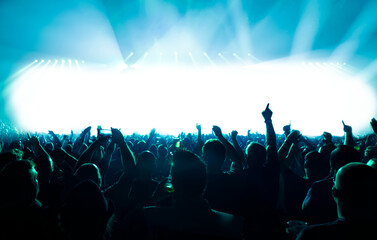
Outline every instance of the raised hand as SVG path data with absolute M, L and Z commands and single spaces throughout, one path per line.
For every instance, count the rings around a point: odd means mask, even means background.
M 349 133 L 353 132 L 352 131 L 352 127 L 348 125 L 345 124 L 343 120 L 342 119 L 343 127 L 344 132 Z
M 332 141 L 332 137 L 331 133 L 327 132 L 324 132 L 323 134 L 324 140 L 323 138 L 323 142 L 327 143 L 331 143 Z
M 196 124 L 196 128 L 200 133 L 201 129 L 201 124 L 196 123 L 198 124 Z
M 234 129 L 231 133 L 231 135 L 232 139 L 236 138 L 238 134 L 239 133 L 235 130 Z
M 283 130 L 284 132 L 289 134 L 291 130 L 291 125 L 289 124 L 290 125 L 285 125 L 283 128 Z
M 156 129 L 154 128 L 150 131 L 149 136 L 153 136 L 152 137 L 156 134 Z
M 214 133 L 218 138 L 223 137 L 221 129 L 219 126 L 214 125 L 212 129 Z
M 115 128 L 111 128 L 112 136 L 112 140 L 116 143 L 118 143 L 124 141 L 124 139 L 123 134 L 120 132 L 121 131 Z
M 302 136 L 303 135 L 299 132 L 301 131 L 295 130 L 294 130 L 287 136 L 287 140 L 285 140 L 291 143 L 294 143 L 300 141 L 300 140 Z
M 88 127 L 83 130 L 83 133 L 87 133 L 90 132 L 91 128 L 91 126 Z
M 262 113 L 263 118 L 264 116 L 265 121 L 271 121 L 271 119 L 273 112 L 271 111 L 269 107 L 269 103 L 268 103 L 265 109 Z
M 370 123 L 373 130 L 376 135 L 377 133 L 377 120 L 374 118 L 372 118 Z
M 39 146 L 40 144 L 39 140 L 36 136 L 32 136 L 32 138 L 29 133 L 27 134 L 29 143 L 33 146 Z

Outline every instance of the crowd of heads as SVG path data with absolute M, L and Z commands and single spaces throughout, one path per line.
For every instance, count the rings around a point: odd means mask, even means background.
M 312 236 L 323 237 L 349 231 L 350 236 L 360 229 L 359 223 L 363 222 L 363 232 L 367 232 L 377 221 L 377 149 L 376 132 L 358 139 L 353 136 L 351 127 L 344 124 L 344 136 L 336 137 L 327 132 L 320 136 L 310 137 L 303 136 L 298 130 L 291 130 L 289 124 L 283 128 L 284 134 L 276 134 L 271 120 L 272 112 L 267 105 L 260 118 L 266 122 L 266 134 L 248 132 L 247 136 L 239 136 L 235 130 L 229 135 L 221 133 L 221 127 L 213 126 L 213 134 L 202 134 L 200 124 L 197 133 L 182 133 L 176 136 L 158 134 L 158 130 L 152 129 L 149 135 L 123 135 L 118 129 L 112 128 L 111 135 L 91 135 L 91 126 L 81 132 L 65 135 L 52 132 L 32 134 L 22 131 L 2 122 L 0 126 L 0 239 L 22 239 L 35 237 L 45 239 L 246 239 L 308 239 Z M 377 122 L 372 118 L 371 130 L 377 130 Z

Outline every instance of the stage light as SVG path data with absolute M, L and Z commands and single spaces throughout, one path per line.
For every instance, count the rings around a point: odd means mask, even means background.
M 187 53 L 190 55 L 188 56 L 192 56 L 192 52 Z
M 145 52 L 145 56 L 149 55 L 149 53 L 147 52 Z
M 85 64 L 85 61 L 83 60 L 80 62 L 83 64 Z
M 233 56 L 237 56 L 237 54 L 235 53 L 233 53 Z
M 247 54 L 250 58 L 251 54 L 250 53 Z
M 71 63 L 71 59 L 70 60 L 69 58 L 68 63 Z
M 208 56 L 206 52 L 203 53 L 204 56 Z
M 43 60 L 42 58 L 41 62 L 45 62 L 44 58 Z
M 78 60 L 75 60 L 75 63 L 78 64 Z
M 52 61 L 49 59 L 48 62 L 49 63 Z
M 164 55 L 162 54 L 164 53 L 160 52 L 160 56 Z
M 131 56 L 135 54 L 133 53 L 132 51 L 130 54 Z
M 176 52 L 174 52 L 174 55 L 177 56 L 179 54 Z
M 218 56 L 222 56 L 222 54 L 220 53 L 218 53 Z
M 38 60 L 34 60 L 34 62 L 38 62 Z
M 284 123 L 294 118 L 296 128 L 306 135 L 320 135 L 324 130 L 331 131 L 333 135 L 343 134 L 341 123 L 342 118 L 353 125 L 353 129 L 357 132 L 365 118 L 373 115 L 375 107 L 375 96 L 365 81 L 349 81 L 355 76 L 349 76 L 347 72 L 327 67 L 320 71 L 308 66 L 308 62 L 295 61 L 291 64 L 284 62 L 270 62 L 257 64 L 250 68 L 221 65 L 221 67 L 203 68 L 185 68 L 177 67 L 137 69 L 130 71 L 97 70 L 93 68 L 84 68 L 79 71 L 68 72 L 63 64 L 61 69 L 47 68 L 43 71 L 36 71 L 36 75 L 23 75 L 15 81 L 16 86 L 11 94 L 12 101 L 8 101 L 11 109 L 15 109 L 15 115 L 24 126 L 39 132 L 54 128 L 59 134 L 61 129 L 70 128 L 79 129 L 83 123 L 92 125 L 113 126 L 119 127 L 128 131 L 149 132 L 150 126 L 141 121 L 158 112 L 162 117 L 155 120 L 154 125 L 159 132 L 178 134 L 183 130 L 195 132 L 195 123 L 199 114 L 204 133 L 207 131 L 205 126 L 220 125 L 225 133 L 229 133 L 235 125 L 240 132 L 246 132 L 252 123 L 253 131 L 265 131 L 265 124 L 260 119 L 260 111 L 265 107 L 265 103 L 270 102 L 271 109 L 279 109 L 279 123 Z M 199 99 L 181 99 L 175 102 L 177 111 L 172 115 L 169 109 L 156 109 L 140 114 L 131 119 L 118 110 L 120 106 L 114 103 L 120 103 L 125 93 L 131 99 L 138 99 L 141 91 L 145 91 L 146 101 L 140 101 L 129 106 L 132 112 L 150 107 L 150 102 L 156 99 L 163 102 L 170 101 L 172 93 L 187 94 L 195 92 L 204 97 Z M 356 91 L 363 93 L 356 99 L 345 99 L 343 104 L 348 108 L 335 111 L 326 102 L 326 98 L 318 100 L 318 93 L 330 95 L 337 99 Z M 208 93 L 212 91 L 215 84 L 219 94 L 229 94 L 227 99 L 217 99 L 222 111 L 208 111 L 213 102 Z M 282 94 L 290 90 L 292 86 L 298 86 L 294 99 L 316 99 L 316 101 L 293 101 Z M 36 106 L 46 98 L 59 99 L 47 106 L 51 110 L 47 113 Z M 223 111 L 235 111 L 240 114 L 239 119 L 248 118 L 248 122 L 238 121 L 234 122 L 232 116 L 224 116 Z M 313 122 L 308 122 L 308 116 L 316 116 L 317 105 L 323 106 L 320 113 L 327 116 L 325 120 L 314 118 Z M 89 111 L 83 111 L 76 103 L 83 98 L 90 98 Z M 236 103 L 239 101 L 245 102 L 249 101 L 256 102 L 245 112 L 244 107 Z M 73 93 L 68 99 L 64 98 L 65 94 L 73 90 L 82 92 L 79 96 Z M 91 97 L 98 92 L 103 94 L 99 100 Z M 272 91 L 268 96 L 263 92 L 267 87 Z M 122 64 L 123 68 L 134 68 L 129 64 Z M 301 109 L 297 113 L 289 110 L 290 108 Z M 30 85 L 35 86 L 36 91 L 30 92 Z M 366 102 L 371 104 L 364 108 L 359 108 Z M 277 122 L 276 129 L 282 129 L 282 125 Z M 200 106 L 195 108 L 178 107 L 178 106 Z M 90 91 L 86 91 L 88 84 L 92 84 Z M 161 85 L 173 87 L 160 89 Z M 250 81 L 250 79 L 259 79 L 259 81 Z M 342 91 L 334 91 L 340 87 Z M 97 109 L 102 111 L 99 116 Z M 187 116 L 182 120 L 181 115 Z M 249 94 L 252 89 L 254 94 Z M 179 85 L 176 79 L 180 79 Z M 150 86 L 147 90 L 144 86 Z
M 346 65 L 346 62 L 343 62 L 343 65 Z
M 62 61 L 63 65 L 65 62 L 65 60 L 63 58 Z

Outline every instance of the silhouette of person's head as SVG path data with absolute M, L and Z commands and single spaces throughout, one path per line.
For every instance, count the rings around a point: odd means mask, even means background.
M 333 190 L 334 199 L 337 204 L 338 212 L 338 216 L 350 220 L 360 220 L 377 219 L 377 171 L 363 163 L 350 163 L 340 168 L 336 175 Z
M 158 150 L 158 156 L 159 158 L 163 158 L 167 157 L 168 153 L 168 148 L 167 150 L 166 146 L 163 145 L 159 145 L 157 152 Z
M 103 239 L 107 223 L 109 217 L 108 204 L 106 198 L 104 197 L 97 184 L 90 180 L 85 180 L 76 185 L 69 194 L 62 207 L 60 216 L 61 218 L 61 224 L 66 233 L 67 233 L 68 239 Z
M 305 155 L 305 159 L 304 166 L 305 172 L 308 179 L 319 180 L 328 176 L 330 171 L 330 167 L 328 159 L 324 156 L 316 151 L 311 151 Z
M 46 143 L 44 147 L 47 152 L 51 152 L 54 151 L 55 147 L 54 147 L 53 143 L 49 142 L 50 143 Z
M 14 161 L 5 166 L 0 173 L 0 183 L 2 191 L 2 197 L 0 198 L 1 206 L 18 207 L 25 207 L 29 206 L 34 203 L 37 197 L 39 190 L 39 186 L 37 178 L 38 174 L 34 167 L 34 163 L 30 161 L 24 160 Z
M 208 170 L 209 173 L 213 173 L 220 172 L 225 159 L 226 153 L 226 148 L 220 141 L 212 139 L 207 141 L 206 141 L 202 149 L 203 159 L 206 164 L 207 164 Z
M 7 151 L 7 152 L 0 153 L 0 172 L 4 166 L 5 167 L 8 164 L 14 161 L 21 160 L 22 160 L 23 152 L 17 149 L 12 149 L 11 151 Z
M 175 197 L 177 200 L 198 198 L 202 198 L 203 194 L 206 184 L 206 165 L 202 162 L 198 156 L 191 152 L 186 150 L 179 150 L 174 153 L 173 158 L 173 165 L 171 171 L 172 178 L 172 182 L 175 192 Z
M 76 171 L 74 175 L 77 179 L 78 183 L 79 182 L 86 180 L 91 180 L 95 183 L 100 187 L 101 187 L 102 183 L 102 179 L 98 168 L 95 164 L 91 163 L 84 163 L 86 164 L 82 164 Z
M 258 167 L 262 167 L 266 160 L 266 154 L 267 154 L 266 150 L 264 146 L 258 143 L 253 142 L 251 143 L 250 143 L 246 149 L 247 161 L 248 167 L 251 168 Z
M 349 163 L 354 162 L 360 162 L 361 160 L 361 154 L 354 148 L 350 146 L 345 145 L 341 145 L 331 152 L 330 159 L 330 165 L 331 169 L 334 174 L 343 166 Z
M 187 137 L 185 138 L 181 141 L 181 147 L 184 149 L 191 150 L 191 143 L 190 138 Z
M 148 151 L 143 151 L 138 155 L 136 163 L 136 169 L 138 177 L 138 178 L 147 179 L 151 179 L 154 172 L 156 168 L 156 160 L 155 156 L 152 152 Z

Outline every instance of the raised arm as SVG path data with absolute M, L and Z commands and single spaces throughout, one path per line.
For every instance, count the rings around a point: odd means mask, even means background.
M 262 113 L 266 126 L 267 150 L 267 156 L 266 161 L 264 167 L 263 175 L 263 179 L 265 187 L 266 200 L 271 204 L 271 207 L 275 207 L 277 203 L 279 194 L 279 189 L 280 167 L 277 152 L 276 135 L 273 126 L 271 116 L 272 118 L 272 112 L 269 107 L 268 103 L 266 107 Z
M 105 176 L 108 169 L 111 161 L 112 155 L 115 149 L 115 144 L 113 140 L 112 140 L 106 150 L 104 155 L 102 159 L 98 164 L 98 166 L 102 179 L 106 180 L 105 179 Z
M 242 161 L 233 145 L 227 140 L 225 138 L 222 133 L 221 128 L 215 125 L 213 127 L 213 131 L 220 142 L 224 145 L 226 149 L 226 153 L 233 163 L 233 171 L 240 171 L 243 169 L 242 166 Z
M 136 171 L 136 166 L 135 159 L 134 155 L 131 150 L 126 143 L 122 134 L 118 129 L 112 128 L 111 127 L 112 135 L 112 141 L 117 144 L 120 149 L 124 170 L 132 179 L 134 178 Z
M 262 113 L 262 115 L 264 118 L 266 126 L 267 138 L 267 147 L 272 150 L 270 151 L 275 151 L 277 155 L 276 135 L 274 129 L 271 118 L 273 113 L 272 112 L 269 107 L 269 104 L 267 104 L 266 108 Z
M 150 131 L 148 139 L 146 142 L 144 151 L 145 150 L 149 150 L 149 148 L 151 145 L 152 141 L 154 138 L 156 134 L 156 129 L 154 128 Z
M 51 159 L 49 155 L 42 146 L 39 141 L 37 137 L 33 136 L 32 138 L 28 133 L 28 138 L 30 145 L 32 145 L 34 149 L 35 155 L 36 153 L 37 157 L 44 157 L 42 158 L 51 161 Z
M 83 144 L 84 144 L 85 136 L 89 133 L 90 133 L 91 128 L 90 126 L 85 129 L 84 129 L 80 135 L 76 140 L 73 146 L 73 152 L 77 157 L 80 153 L 80 150 Z M 71 135 L 73 135 L 72 133 Z
M 281 167 L 280 171 L 282 172 L 287 169 L 290 165 L 294 158 L 294 154 L 297 152 L 299 139 L 301 138 L 301 132 L 297 130 L 293 130 L 287 137 L 286 141 L 283 144 L 279 150 L 278 154 L 279 156 L 280 167 Z
M 354 146 L 354 142 L 352 132 L 352 127 L 350 126 L 345 124 L 344 121 L 342 121 L 343 125 L 343 129 L 345 133 L 345 136 L 344 145 L 351 146 L 353 147 Z
M 53 142 L 55 147 L 62 147 L 62 144 L 60 140 L 57 136 L 53 131 L 48 131 L 48 132 L 51 136 L 53 138 Z
M 242 161 L 243 166 L 246 167 L 247 165 L 244 153 L 241 148 L 237 140 L 237 138 L 238 132 L 235 130 L 234 129 L 231 133 L 231 137 L 233 144 L 234 147 L 237 152 L 237 153 Z
M 377 120 L 374 118 L 372 118 L 370 124 L 375 134 L 377 134 Z
M 100 149 L 101 145 L 108 141 L 109 137 L 103 137 L 99 138 L 94 142 L 83 152 L 79 158 L 77 163 L 75 169 L 77 169 L 83 164 L 89 162 L 91 162 L 92 156 Z M 98 161 L 94 162 L 97 165 L 101 160 L 102 159 L 95 159 Z M 100 156 L 99 158 L 101 158 Z
M 200 155 L 200 154 L 202 150 L 202 146 L 203 148 L 204 143 L 202 139 L 201 126 L 200 124 L 196 124 L 196 129 L 197 127 L 198 133 L 197 142 L 195 152 L 196 150 L 196 154 Z

